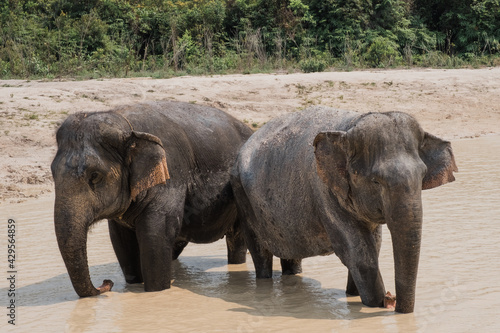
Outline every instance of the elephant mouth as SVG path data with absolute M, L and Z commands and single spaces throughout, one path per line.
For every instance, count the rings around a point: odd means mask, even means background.
M 376 229 L 379 225 L 387 224 L 387 222 L 385 218 L 382 214 L 374 214 L 372 211 L 372 214 L 367 214 L 361 217 L 360 220 L 361 221 L 372 231 Z
M 365 215 L 365 221 L 371 224 L 386 224 L 386 219 L 384 215 L 383 210 L 378 208 L 367 212 L 369 213 Z

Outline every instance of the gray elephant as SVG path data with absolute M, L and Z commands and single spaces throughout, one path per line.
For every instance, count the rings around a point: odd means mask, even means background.
M 185 103 L 171 102 L 146 102 L 135 105 L 123 107 L 107 112 L 81 113 L 69 116 L 57 131 L 58 150 L 51 167 L 55 183 L 55 207 L 54 220 L 58 245 L 76 293 L 82 297 L 100 294 L 100 290 L 94 287 L 90 279 L 86 249 L 87 233 L 91 225 L 102 219 L 108 219 L 111 241 L 127 283 L 144 283 L 145 291 L 157 291 L 169 288 L 171 281 L 171 263 L 189 242 L 202 243 L 213 242 L 226 236 L 229 263 L 244 263 L 246 255 L 246 247 L 240 230 L 235 202 L 230 183 L 230 169 L 233 165 L 239 149 L 253 132 L 240 121 L 217 109 Z
M 406 313 L 414 311 L 415 290 L 421 238 L 422 218 L 421 190 L 435 187 L 454 180 L 453 171 L 457 171 L 450 143 L 424 132 L 414 118 L 407 114 L 398 112 L 362 114 L 323 107 L 315 107 L 272 120 L 255 133 L 240 150 L 231 178 L 246 241 L 254 262 L 257 278 L 270 278 L 272 274 L 272 255 L 281 258 L 282 274 L 293 274 L 301 272 L 301 258 L 335 253 L 348 269 L 347 294 L 360 295 L 364 304 L 370 306 L 383 306 L 385 290 L 379 269 L 378 258 L 381 245 L 381 225 L 387 224 L 393 240 L 397 302 L 396 311 Z

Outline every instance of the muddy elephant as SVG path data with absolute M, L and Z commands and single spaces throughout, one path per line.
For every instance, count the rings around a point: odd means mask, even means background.
M 415 119 L 408 114 L 397 112 L 362 114 L 323 107 L 315 107 L 272 120 L 255 133 L 242 147 L 231 175 L 231 180 L 248 247 L 254 261 L 257 278 L 268 278 L 272 276 L 272 255 L 281 258 L 282 274 L 301 273 L 301 258 L 335 253 L 348 269 L 347 294 L 360 295 L 363 304 L 370 306 L 383 306 L 385 289 L 379 269 L 378 258 L 381 245 L 381 226 L 386 223 L 391 233 L 393 245 L 397 302 L 396 311 L 406 313 L 414 311 L 415 290 L 421 238 L 422 222 L 421 191 L 454 181 L 453 171 L 457 171 L 450 143 L 424 132 Z
M 229 263 L 245 262 L 246 248 L 239 226 L 234 197 L 229 181 L 229 173 L 240 147 L 253 132 L 240 121 L 217 109 L 187 103 L 169 102 L 145 102 L 104 112 L 75 114 L 68 117 L 57 131 L 57 153 L 51 165 L 55 186 L 55 230 L 59 248 L 75 291 L 81 297 L 100 294 L 91 282 L 87 260 L 86 242 L 89 228 L 99 220 L 108 219 L 111 241 L 127 283 L 144 283 L 144 291 L 159 291 L 171 287 L 171 263 L 189 242 L 210 243 L 226 236 Z

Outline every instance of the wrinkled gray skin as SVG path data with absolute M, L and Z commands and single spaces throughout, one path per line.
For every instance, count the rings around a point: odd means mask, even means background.
M 301 258 L 335 253 L 349 270 L 347 288 L 347 294 L 360 295 L 363 303 L 369 306 L 383 306 L 385 288 L 379 271 L 378 258 L 381 245 L 381 225 L 387 224 L 393 240 L 397 302 L 396 311 L 406 313 L 414 311 L 415 289 L 421 239 L 422 219 L 421 191 L 453 181 L 453 171 L 457 171 L 450 144 L 423 131 L 415 119 L 404 113 L 395 112 L 362 114 L 319 107 L 316 107 L 274 119 L 254 134 L 241 149 L 231 179 L 248 247 L 253 258 L 258 279 L 272 277 L 272 255 L 281 258 L 282 274 L 293 274 L 301 272 Z
M 241 263 L 245 261 L 246 248 L 239 226 L 234 198 L 229 182 L 229 170 L 233 165 L 239 148 L 253 132 L 241 122 L 217 109 L 185 103 L 167 102 L 150 102 L 119 108 L 110 112 L 82 113 L 69 116 L 57 132 L 58 150 L 52 164 L 52 171 L 55 182 L 55 229 L 59 247 L 75 291 L 82 297 L 100 294 L 90 280 L 86 248 L 88 230 L 91 225 L 102 219 L 108 219 L 111 241 L 127 283 L 144 283 L 145 291 L 159 291 L 170 287 L 172 259 L 176 259 L 188 242 L 209 243 L 226 236 L 229 263 Z

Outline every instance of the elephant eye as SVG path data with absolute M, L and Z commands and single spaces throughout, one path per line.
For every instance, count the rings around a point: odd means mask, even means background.
M 101 181 L 103 177 L 102 176 L 99 172 L 92 172 L 90 175 L 89 179 L 89 183 L 92 185 L 96 185 L 97 184 Z

